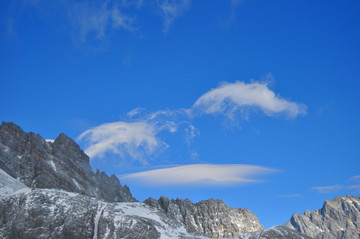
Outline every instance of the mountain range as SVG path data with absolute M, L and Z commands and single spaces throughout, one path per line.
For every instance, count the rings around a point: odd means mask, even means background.
M 352 196 L 340 197 L 325 202 L 322 208 L 313 212 L 307 210 L 302 216 L 295 213 L 284 226 L 276 226 L 266 229 L 261 225 L 257 216 L 248 209 L 229 208 L 222 200 L 210 199 L 194 203 L 187 199 L 149 198 L 142 202 L 136 200 L 126 185 L 121 185 L 117 177 L 98 171 L 94 172 L 89 162 L 89 158 L 71 138 L 62 133 L 53 141 L 47 141 L 37 134 L 24 132 L 21 128 L 13 123 L 3 122 L 0 128 L 0 238 L 90 238 L 94 239 L 103 238 L 229 238 L 254 239 L 274 238 L 285 239 L 316 238 L 327 239 L 340 238 L 345 239 L 360 238 L 360 198 Z

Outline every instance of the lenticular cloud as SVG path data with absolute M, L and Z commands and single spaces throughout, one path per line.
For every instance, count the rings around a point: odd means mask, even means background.
M 142 172 L 119 176 L 121 179 L 132 180 L 138 180 L 153 185 L 165 185 L 163 186 L 172 185 L 218 185 L 239 184 L 259 182 L 262 181 L 256 178 L 269 173 L 276 172 L 276 170 L 269 168 L 253 165 L 233 164 L 225 165 L 203 164 L 194 164 L 190 165 L 180 166 Z
M 281 98 L 268 88 L 267 83 L 258 83 L 258 82 L 246 84 L 246 83 L 238 81 L 234 83 L 225 83 L 218 87 L 209 91 L 201 96 L 195 103 L 192 108 L 192 112 L 197 112 L 209 114 L 221 113 L 231 117 L 236 111 L 254 108 L 262 110 L 267 115 L 271 116 L 276 114 L 283 113 L 290 117 L 294 117 L 306 113 L 306 106 L 302 104 L 291 102 Z

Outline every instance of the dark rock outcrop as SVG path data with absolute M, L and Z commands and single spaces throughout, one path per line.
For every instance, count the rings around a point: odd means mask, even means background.
M 195 204 L 188 199 L 182 200 L 181 199 L 171 200 L 165 197 L 160 197 L 159 201 L 152 198 L 145 200 L 146 204 L 163 212 L 170 217 L 181 223 L 185 224 L 190 231 L 202 232 L 206 236 L 214 238 L 227 237 L 235 237 L 242 233 L 258 231 L 263 229 L 263 226 L 259 222 L 257 216 L 247 209 L 238 209 L 227 207 L 222 200 L 218 200 L 210 199 L 205 201 L 201 201 Z
M 111 202 L 117 202 L 136 201 L 132 196 L 127 186 L 122 186 L 116 176 L 109 177 L 103 172 L 93 172 L 89 163 L 89 158 L 72 139 L 63 134 L 59 135 L 54 142 L 47 142 L 38 134 L 24 132 L 20 127 L 12 123 L 5 123 L 4 121 L 0 127 L 0 168 L 29 187 L 36 188 L 46 188 L 61 189 L 70 192 L 75 192 L 91 196 Z
M 320 239 L 353 239 L 360 238 L 360 198 L 352 196 L 339 196 L 332 200 L 326 200 L 321 209 L 314 211 L 305 211 L 303 215 L 294 214 L 290 220 L 284 225 L 287 227 L 308 235 L 313 238 Z

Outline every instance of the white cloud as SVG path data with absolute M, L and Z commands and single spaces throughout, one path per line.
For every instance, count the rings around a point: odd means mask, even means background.
M 139 107 L 137 108 L 136 108 L 127 113 L 126 115 L 131 118 L 139 115 L 144 111 L 144 108 Z
M 119 155 L 124 159 L 131 158 L 140 161 L 144 164 L 148 164 L 148 158 L 160 150 L 170 147 L 158 137 L 159 133 L 164 131 L 172 133 L 172 134 L 178 132 L 179 128 L 185 131 L 187 137 L 193 139 L 196 135 L 196 128 L 190 123 L 182 120 L 178 118 L 183 115 L 182 111 L 174 111 L 166 110 L 158 111 L 148 114 L 143 114 L 144 109 L 140 108 L 135 108 L 135 109 L 126 114 L 131 119 L 122 121 L 107 123 L 101 125 L 88 130 L 84 132 L 78 137 L 77 141 L 85 141 L 87 145 L 85 152 L 91 159 L 98 157 L 102 157 L 107 153 L 111 153 Z
M 166 146 L 166 144 L 157 138 L 158 129 L 153 125 L 145 121 L 135 122 L 121 122 L 107 123 L 93 128 L 82 133 L 78 138 L 78 140 L 86 140 L 90 145 L 85 149 L 85 153 L 91 158 L 97 157 L 102 157 L 107 152 L 118 154 L 125 158 L 128 155 L 135 159 L 139 160 L 146 164 L 143 158 L 144 154 L 150 155 L 160 148 Z
M 158 1 L 158 5 L 162 12 L 164 19 L 164 24 L 163 33 L 167 33 L 170 27 L 174 20 L 184 14 L 185 11 L 190 7 L 191 1 L 192 0 L 161 0 L 163 1 Z
M 150 113 L 145 113 L 145 109 L 141 108 L 136 108 L 126 114 L 126 118 L 122 121 L 104 124 L 86 131 L 79 136 L 78 140 L 84 140 L 88 143 L 85 151 L 91 158 L 104 156 L 107 152 L 120 155 L 124 159 L 129 157 L 147 164 L 146 158 L 152 155 L 160 149 L 165 149 L 169 147 L 164 141 L 160 139 L 159 133 L 164 131 L 174 133 L 182 131 L 189 148 L 190 158 L 197 158 L 198 154 L 190 148 L 194 138 L 200 134 L 199 130 L 192 124 L 190 116 L 198 116 L 204 113 L 209 114 L 221 113 L 234 120 L 237 111 L 241 111 L 245 115 L 249 109 L 260 109 L 268 115 L 284 112 L 293 117 L 305 113 L 305 105 L 287 101 L 281 98 L 268 88 L 266 84 L 258 83 L 252 83 L 248 84 L 241 82 L 234 83 L 225 83 L 215 89 L 211 90 L 200 97 L 195 103 L 191 109 L 167 110 L 161 110 Z
M 302 114 L 306 114 L 306 105 L 288 101 L 275 94 L 272 90 L 269 89 L 266 83 L 262 83 L 256 82 L 247 84 L 243 82 L 238 81 L 234 83 L 224 83 L 218 87 L 202 95 L 194 104 L 191 111 L 193 113 L 199 112 L 201 114 L 214 114 L 218 113 L 226 115 L 228 118 L 233 119 L 236 113 L 241 113 L 246 116 L 250 109 L 259 109 L 269 116 L 274 116 L 272 115 L 283 113 L 290 117 L 295 117 Z
M 231 164 L 227 165 L 199 164 L 191 164 L 193 165 L 188 165 L 147 171 L 119 176 L 122 180 L 134 180 L 153 185 L 220 185 L 239 184 L 261 182 L 257 177 L 269 173 L 276 172 L 276 170 L 254 165 Z

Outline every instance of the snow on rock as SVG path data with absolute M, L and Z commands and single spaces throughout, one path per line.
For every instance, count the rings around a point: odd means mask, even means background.
M 12 193 L 17 191 L 21 189 L 28 188 L 27 186 L 15 179 L 9 175 L 4 171 L 1 168 L 0 170 L 0 196 L 4 196 Z
M 94 222 L 94 234 L 93 239 L 97 239 L 98 237 L 98 231 L 99 225 L 99 221 L 104 209 L 105 209 L 105 205 L 101 202 L 99 202 L 98 205 L 97 211 Z
M 113 203 L 98 201 L 98 199 L 75 193 L 68 192 L 56 189 L 27 189 L 26 192 L 10 194 L 0 198 L 0 215 L 2 215 L 0 222 L 0 238 L 86 238 L 101 239 L 120 238 L 153 239 L 180 238 L 195 239 L 206 238 L 197 233 L 190 233 L 185 229 L 184 225 L 176 222 L 161 211 L 150 207 L 143 203 Z

